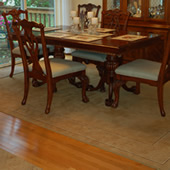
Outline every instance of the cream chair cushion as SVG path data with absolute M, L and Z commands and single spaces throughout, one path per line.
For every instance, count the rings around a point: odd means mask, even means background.
M 116 74 L 128 76 L 133 77 L 146 79 L 151 80 L 157 81 L 158 79 L 159 74 L 161 65 L 161 63 L 153 61 L 142 59 L 137 59 L 133 61 L 122 65 L 118 67 L 115 71 Z
M 101 62 L 105 62 L 106 60 L 107 55 L 105 54 L 95 52 L 91 52 L 79 50 L 74 50 L 76 51 L 73 51 L 71 55 L 77 57 L 85 59 L 97 61 Z
M 67 74 L 76 72 L 81 71 L 86 69 L 86 66 L 84 64 L 77 62 L 76 62 L 69 60 L 62 59 L 56 58 L 50 58 L 49 61 L 50 59 L 50 64 L 52 73 L 52 77 L 55 77 L 65 75 Z M 39 63 L 44 73 L 46 74 L 46 71 L 45 64 L 44 60 L 40 60 Z M 33 64 L 29 65 L 29 71 L 32 71 L 32 65 Z

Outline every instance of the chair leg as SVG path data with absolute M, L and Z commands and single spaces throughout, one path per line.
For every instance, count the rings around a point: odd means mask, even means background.
M 53 85 L 52 85 L 48 83 L 47 84 L 47 102 L 45 112 L 47 115 L 50 111 L 51 104 L 52 102 L 53 94 L 54 88 L 53 90 Z
M 9 76 L 12 78 L 13 76 L 15 65 L 15 56 L 14 58 L 11 54 L 11 72 Z
M 112 107 L 116 108 L 118 105 L 119 101 L 120 87 L 122 86 L 122 82 L 118 80 L 114 82 L 116 83 L 113 84 L 113 90 L 115 97 L 115 98 L 112 104 Z
M 108 106 L 112 106 L 113 102 L 112 95 L 113 97 L 113 85 L 109 85 L 108 90 L 108 99 L 105 99 L 105 105 Z
M 56 83 L 57 82 L 53 83 L 53 93 L 56 93 L 57 91 Z
M 82 86 L 82 101 L 86 103 L 89 101 L 89 100 L 86 94 L 87 88 L 89 84 L 89 80 L 87 76 L 84 74 L 80 76 L 78 76 L 78 79 L 80 79 Z
M 159 85 L 159 87 L 157 89 L 158 97 L 158 101 L 160 109 L 161 115 L 163 117 L 165 117 L 166 114 L 164 109 L 163 102 L 163 85 Z
M 97 69 L 99 73 L 100 79 L 100 80 L 96 87 L 91 88 L 90 91 L 95 91 L 99 89 L 100 89 L 101 92 L 105 92 L 106 91 L 105 87 L 106 77 L 105 67 L 101 66 L 96 66 Z
M 25 74 L 24 77 L 24 96 L 22 101 L 22 105 L 25 105 L 27 100 L 29 89 L 29 79 Z
M 140 83 L 136 82 L 136 88 L 134 93 L 136 94 L 140 94 Z
M 99 73 L 100 79 L 100 80 L 96 88 L 100 89 L 101 92 L 105 92 L 106 91 L 105 87 L 106 77 L 106 70 L 105 66 L 98 66 L 96 67 Z

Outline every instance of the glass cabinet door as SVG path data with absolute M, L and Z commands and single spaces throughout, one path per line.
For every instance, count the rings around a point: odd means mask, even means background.
M 112 10 L 116 8 L 120 9 L 120 0 L 107 0 L 107 10 Z
M 127 9 L 131 14 L 132 17 L 138 17 L 138 18 L 142 16 L 141 3 L 142 0 L 127 0 Z
M 165 15 L 165 0 L 149 0 L 149 18 L 160 19 L 164 19 Z
M 113 8 L 115 9 L 116 8 L 120 9 L 120 0 L 113 0 Z

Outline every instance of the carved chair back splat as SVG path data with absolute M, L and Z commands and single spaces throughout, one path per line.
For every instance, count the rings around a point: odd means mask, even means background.
M 78 8 L 78 14 L 79 18 L 82 12 L 85 16 L 84 22 L 85 28 L 88 28 L 89 21 L 87 17 L 87 13 L 91 11 L 95 12 L 94 13 L 94 17 L 98 17 L 100 9 L 101 9 L 101 6 L 99 5 L 97 5 L 89 3 L 87 4 L 82 4 L 80 5 L 79 3 Z
M 118 9 L 116 9 L 112 10 L 102 11 L 102 20 L 101 27 L 106 28 L 114 28 L 116 33 L 119 33 L 121 31 L 126 31 L 127 29 L 128 20 L 130 15 L 130 12 L 124 12 Z

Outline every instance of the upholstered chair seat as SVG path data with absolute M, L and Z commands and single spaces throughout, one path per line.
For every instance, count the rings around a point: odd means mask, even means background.
M 72 52 L 72 56 L 81 58 L 85 59 L 98 61 L 101 62 L 105 62 L 106 60 L 107 55 L 102 53 L 92 52 L 80 50 L 76 50 Z
M 137 59 L 133 61 L 122 65 L 118 67 L 115 71 L 116 74 L 118 74 L 133 77 L 146 79 L 151 80 L 157 81 L 158 79 L 159 74 L 161 66 L 161 63 L 153 61 L 142 59 Z
M 50 58 L 49 61 L 51 69 L 52 75 L 52 77 L 62 76 L 67 74 L 77 72 L 82 71 L 86 69 L 86 66 L 85 65 L 78 62 L 74 62 L 69 60 L 67 60 L 56 58 Z M 40 60 L 39 63 L 44 73 L 47 74 L 46 71 L 45 64 L 44 60 Z M 29 67 L 29 71 L 32 71 L 32 64 L 30 64 Z

